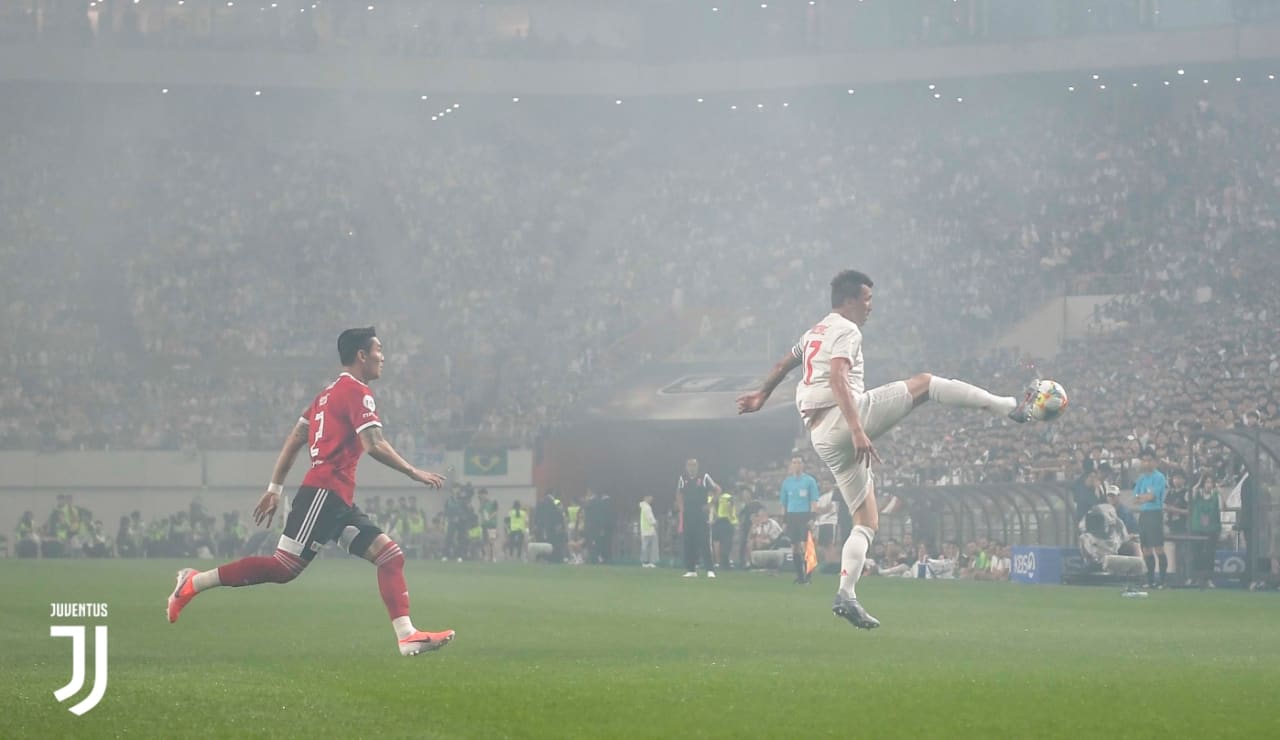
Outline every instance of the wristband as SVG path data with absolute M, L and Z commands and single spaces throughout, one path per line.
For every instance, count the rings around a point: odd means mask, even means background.
M 282 484 L 278 484 L 273 482 L 268 484 L 267 489 L 269 493 L 277 494 L 278 495 L 283 493 L 283 488 Z

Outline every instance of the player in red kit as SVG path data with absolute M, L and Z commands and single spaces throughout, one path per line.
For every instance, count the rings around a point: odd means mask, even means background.
M 377 461 L 429 487 L 440 488 L 445 481 L 440 475 L 415 468 L 400 456 L 384 437 L 369 382 L 380 377 L 384 358 L 374 327 L 344 330 L 338 338 L 339 355 L 345 371 L 313 400 L 290 434 L 276 462 L 270 483 L 254 510 L 255 523 L 270 526 L 276 513 L 285 478 L 301 448 L 307 446 L 312 463 L 298 490 L 273 557 L 248 557 L 205 572 L 185 568 L 178 573 L 176 588 L 168 599 L 168 620 L 175 623 L 183 608 L 201 591 L 220 586 L 247 586 L 262 583 L 288 583 L 300 574 L 326 542 L 336 541 L 346 550 L 375 564 L 380 592 L 392 621 L 402 655 L 415 655 L 440 648 L 452 640 L 455 631 L 429 632 L 417 630 L 410 621 L 408 593 L 403 573 L 404 559 L 401 549 L 354 504 L 355 472 L 362 453 L 366 452 Z

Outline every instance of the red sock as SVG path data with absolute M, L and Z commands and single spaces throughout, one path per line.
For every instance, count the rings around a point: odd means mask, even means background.
M 376 566 L 380 593 L 392 621 L 409 615 L 409 597 L 403 572 L 404 566 L 404 558 L 401 550 L 395 542 L 389 542 L 380 552 L 374 560 Z
M 263 583 L 287 583 L 300 574 L 307 564 L 297 557 L 282 550 L 277 550 L 272 557 L 247 557 L 222 566 L 218 568 L 218 576 L 222 585 L 236 587 L 253 585 Z

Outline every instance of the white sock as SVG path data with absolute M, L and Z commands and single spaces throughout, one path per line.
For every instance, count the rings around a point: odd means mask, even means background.
M 398 639 L 403 640 L 418 631 L 413 625 L 409 616 L 403 616 L 392 619 L 392 625 Z
M 856 525 L 843 546 L 841 563 L 842 567 L 838 591 L 840 595 L 852 598 L 856 597 L 855 587 L 863 569 L 867 555 L 876 531 L 863 525 Z
M 1007 396 L 997 396 L 984 389 L 962 381 L 934 376 L 930 381 L 929 397 L 944 405 L 987 410 L 1001 417 L 1006 416 L 1016 408 L 1018 402 L 1015 398 Z
M 210 570 L 198 573 L 192 579 L 192 584 L 197 593 L 212 588 L 222 586 L 217 567 Z

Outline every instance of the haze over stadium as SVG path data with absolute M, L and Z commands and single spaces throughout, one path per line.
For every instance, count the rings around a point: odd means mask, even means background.
M 0 580 L 2 736 L 779 737 L 871 733 L 892 737 L 1266 736 L 1280 731 L 1267 703 L 1280 675 L 1274 601 L 1280 581 L 1280 231 L 1280 3 L 1275 0 L 501 0 L 493 1 L 0 0 Z M 49 639 L 52 624 L 110 626 L 110 684 L 81 717 L 65 710 L 66 641 Z M 1050 422 L 1033 405 L 1049 379 L 1070 403 Z

